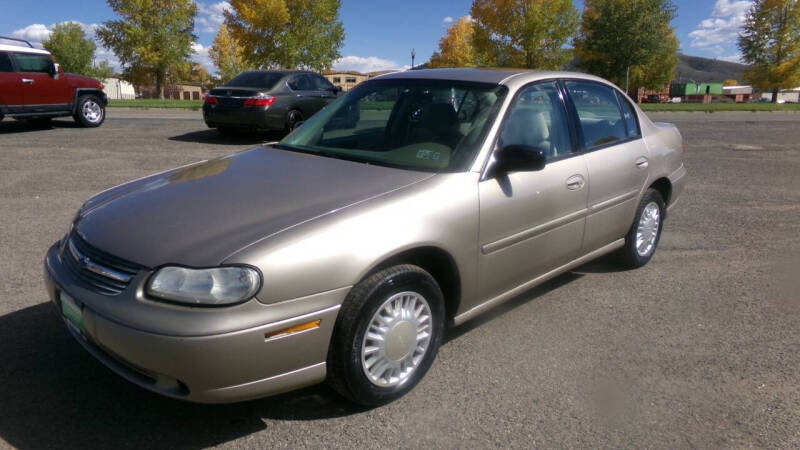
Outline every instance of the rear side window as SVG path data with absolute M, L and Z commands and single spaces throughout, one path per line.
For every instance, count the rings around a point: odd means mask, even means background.
M 626 128 L 626 134 L 628 138 L 632 138 L 640 136 L 640 133 L 636 114 L 630 102 L 626 99 L 618 92 L 616 92 L 622 112 Z
M 580 81 L 566 81 L 565 85 L 576 108 L 584 138 L 584 145 L 588 148 L 604 145 L 627 139 L 626 127 L 620 109 L 615 92 L 612 88 L 597 83 Z
M 13 67 L 9 56 L 8 53 L 2 52 L 0 52 L 0 72 L 13 72 Z
M 19 53 L 15 53 L 14 56 L 18 68 L 20 72 L 34 72 L 49 73 L 52 62 L 50 55 Z

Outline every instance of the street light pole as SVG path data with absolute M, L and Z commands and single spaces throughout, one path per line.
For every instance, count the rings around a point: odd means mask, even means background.
M 412 47 L 411 54 L 412 63 L 411 65 L 411 69 L 413 69 L 415 65 L 415 59 L 416 53 L 414 49 Z

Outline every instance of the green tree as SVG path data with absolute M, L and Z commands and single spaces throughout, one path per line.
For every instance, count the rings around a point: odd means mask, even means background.
M 476 62 L 474 47 L 472 40 L 474 33 L 474 28 L 472 20 L 468 17 L 462 17 L 448 28 L 446 35 L 440 39 L 439 46 L 439 50 L 432 55 L 429 63 L 429 67 L 468 67 L 475 66 Z
M 564 48 L 574 36 L 577 28 L 579 14 L 572 0 L 474 0 L 471 9 L 475 29 L 473 39 L 478 65 L 510 66 L 543 69 L 561 69 L 570 57 Z
M 329 68 L 335 60 L 341 56 L 340 51 L 344 38 L 344 27 L 338 16 L 342 0 L 230 0 L 231 9 L 225 11 L 225 22 L 233 39 L 242 46 L 247 64 L 253 67 L 266 68 L 307 68 L 321 70 Z
M 247 64 L 244 57 L 244 50 L 239 44 L 231 35 L 227 26 L 224 23 L 220 28 L 211 48 L 209 50 L 209 55 L 211 59 L 217 67 L 220 80 L 224 83 L 230 80 L 234 77 L 248 68 Z
M 47 40 L 43 41 L 44 47 L 53 54 L 65 72 L 68 72 L 85 75 L 91 75 L 92 62 L 96 48 L 96 44 L 92 40 L 87 38 L 83 29 L 80 25 L 74 22 L 65 22 L 54 26 L 52 32 Z
M 575 51 L 582 69 L 597 75 L 604 77 L 629 90 L 630 73 L 635 73 L 639 83 L 644 83 L 643 87 L 654 88 L 661 87 L 673 77 L 677 62 L 677 42 L 671 22 L 676 13 L 676 6 L 669 0 L 586 0 L 579 35 L 575 42 Z
M 745 73 L 745 79 L 754 86 L 772 92 L 772 103 L 777 102 L 778 92 L 781 88 L 800 86 L 800 3 L 796 0 L 756 0 L 749 11 L 741 34 L 738 41 L 743 60 L 752 66 Z
M 107 0 L 110 7 L 120 16 L 120 20 L 106 21 L 96 33 L 105 46 L 113 50 L 125 69 L 126 78 L 133 82 L 149 79 L 154 81 L 160 98 L 164 96 L 163 87 L 173 71 L 183 68 L 192 54 L 192 44 L 196 38 L 193 32 L 197 6 L 194 0 Z
M 100 80 L 113 77 L 114 71 L 107 60 L 103 60 L 98 64 L 91 68 L 87 75 Z

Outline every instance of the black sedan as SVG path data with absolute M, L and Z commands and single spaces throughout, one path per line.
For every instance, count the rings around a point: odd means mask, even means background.
M 232 134 L 238 131 L 290 131 L 336 98 L 341 93 L 341 88 L 333 85 L 318 73 L 303 71 L 260 70 L 244 72 L 234 78 L 230 82 L 211 90 L 204 100 L 203 111 L 204 120 L 209 127 L 216 128 L 223 134 Z

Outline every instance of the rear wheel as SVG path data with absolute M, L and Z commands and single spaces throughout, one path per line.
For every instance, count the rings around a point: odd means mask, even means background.
M 645 265 L 652 257 L 660 240 L 663 224 L 665 205 L 663 198 L 659 192 L 653 189 L 648 189 L 639 204 L 634 221 L 625 239 L 625 244 L 617 253 L 619 261 L 622 265 L 628 268 L 637 268 Z
M 398 265 L 373 274 L 355 286 L 346 299 L 338 315 L 328 357 L 328 383 L 341 394 L 355 403 L 372 406 L 388 403 L 406 394 L 421 380 L 433 363 L 441 341 L 444 319 L 444 305 L 441 290 L 432 276 L 419 267 L 411 265 Z
M 85 95 L 80 97 L 79 97 L 76 111 L 74 115 L 74 120 L 81 125 L 85 127 L 98 127 L 105 121 L 105 108 L 99 98 L 93 95 Z
M 291 132 L 300 125 L 301 125 L 304 119 L 302 112 L 298 110 L 290 110 L 287 114 L 287 121 L 285 127 L 287 132 Z

